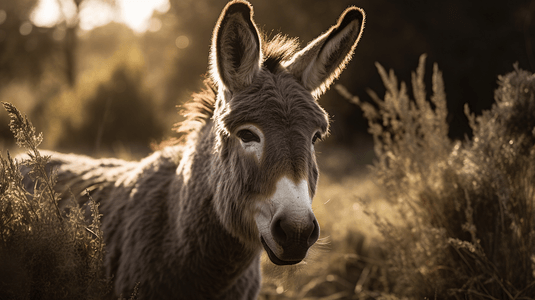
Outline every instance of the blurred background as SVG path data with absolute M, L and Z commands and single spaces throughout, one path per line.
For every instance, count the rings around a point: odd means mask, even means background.
M 211 32 L 218 16 L 227 1 L 220 0 L 0 0 L 0 101 L 12 102 L 32 120 L 37 129 L 45 134 L 44 148 L 102 156 L 120 154 L 138 157 L 150 152 L 150 142 L 157 143 L 173 135 L 172 125 L 181 120 L 176 107 L 189 99 L 192 92 L 198 91 L 207 68 Z M 427 53 L 429 62 L 436 62 L 443 71 L 449 103 L 449 119 L 452 137 L 460 138 L 469 133 L 462 106 L 467 102 L 476 114 L 492 105 L 497 76 L 512 70 L 516 61 L 522 69 L 535 71 L 535 0 L 502 1 L 342 0 L 333 1 L 287 0 L 253 1 L 256 21 L 269 37 L 280 32 L 300 39 L 302 46 L 334 24 L 340 13 L 350 4 L 365 8 L 367 19 L 364 35 L 352 60 L 338 82 L 363 101 L 370 101 L 367 90 L 374 90 L 381 96 L 385 91 L 374 64 L 378 62 L 388 69 L 394 69 L 401 80 L 410 81 L 410 73 L 417 65 L 419 55 Z M 360 158 L 352 161 L 359 165 L 369 164 L 373 157 L 366 124 L 359 109 L 332 89 L 319 100 L 333 118 L 332 135 L 323 145 L 323 152 L 362 149 Z M 5 112 L 0 114 L 0 148 L 10 148 L 12 143 Z M 352 171 L 355 165 L 341 162 L 338 166 Z M 433 64 L 428 63 L 426 71 L 429 75 Z
M 227 0 L 0 0 L 0 101 L 14 103 L 44 134 L 43 148 L 101 156 L 116 156 L 127 159 L 137 159 L 151 152 L 151 145 L 176 136 L 171 127 L 182 120 L 178 108 L 202 87 L 203 77 L 207 70 L 212 29 Z M 368 13 L 363 37 L 350 63 L 337 82 L 362 101 L 371 101 L 368 91 L 373 90 L 382 98 L 385 89 L 375 66 L 376 62 L 395 71 L 399 79 L 410 84 L 411 71 L 417 67 L 419 55 L 427 52 L 426 82 L 430 96 L 432 63 L 436 62 L 443 73 L 449 113 L 450 138 L 461 139 L 471 134 L 463 109 L 466 102 L 476 114 L 491 107 L 498 76 L 512 71 L 516 62 L 521 69 L 535 72 L 535 0 L 491 1 L 358 0 L 313 1 L 309 0 L 250 0 L 255 10 L 255 21 L 269 37 L 279 32 L 298 38 L 303 46 L 334 24 L 342 11 L 351 4 L 361 7 Z M 322 229 L 322 238 L 327 237 L 327 246 L 318 246 L 310 258 L 322 263 L 310 264 L 300 282 L 291 272 L 282 274 L 266 263 L 264 273 L 276 272 L 276 279 L 264 278 L 264 299 L 271 299 L 287 290 L 285 277 L 314 293 L 327 295 L 348 286 L 356 292 L 364 272 L 382 264 L 381 252 L 374 248 L 375 228 L 356 199 L 371 199 L 381 214 L 388 214 L 389 208 L 374 183 L 368 178 L 366 166 L 374 162 L 373 146 L 361 109 L 331 89 L 319 101 L 333 119 L 331 137 L 318 145 L 318 160 L 322 174 L 314 208 Z M 0 150 L 16 150 L 8 125 L 7 113 L 0 111 Z M 378 283 L 368 280 L 367 286 L 371 289 Z M 330 254 L 327 260 L 323 255 L 327 250 Z

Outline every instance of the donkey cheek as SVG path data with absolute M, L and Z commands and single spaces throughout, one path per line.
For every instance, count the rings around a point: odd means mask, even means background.
M 240 240 L 244 245 L 250 245 L 251 242 L 256 243 L 259 235 L 255 220 L 252 217 L 254 209 L 249 205 L 247 205 L 247 199 L 230 197 L 222 197 L 215 200 L 215 209 L 221 224 L 231 235 Z

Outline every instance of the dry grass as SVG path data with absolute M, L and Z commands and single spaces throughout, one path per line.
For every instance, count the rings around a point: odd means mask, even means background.
M 37 134 L 29 120 L 10 104 L 3 103 L 10 116 L 10 128 L 15 136 L 18 145 L 26 149 L 30 158 L 25 163 L 32 181 L 29 185 L 33 186 L 33 192 L 28 192 L 21 173 L 19 164 L 8 153 L 6 158 L 0 156 L 1 167 L 0 178 L 0 299 L 101 299 L 109 289 L 109 284 L 102 274 L 103 242 L 97 205 L 90 200 L 90 208 L 92 215 L 92 222 L 87 224 L 81 208 L 73 201 L 67 205 L 69 213 L 65 214 L 58 208 L 59 198 L 54 191 L 55 179 L 54 173 L 49 173 L 45 166 L 49 158 L 40 154 L 37 148 L 42 140 L 42 135 Z
M 410 101 L 403 83 L 399 87 L 393 72 L 387 73 L 378 66 L 387 90 L 384 101 L 375 96 L 378 109 L 368 104 L 361 104 L 370 123 L 370 132 L 374 135 L 376 151 L 379 158 L 372 171 L 383 188 L 388 191 L 387 200 L 395 207 L 403 221 L 394 225 L 378 214 L 375 220 L 385 240 L 384 248 L 388 250 L 388 271 L 395 279 L 393 292 L 397 295 L 418 299 L 435 297 L 457 299 L 533 299 L 535 293 L 534 260 L 535 250 L 535 197 L 534 191 L 535 173 L 535 75 L 518 69 L 500 78 L 494 106 L 480 117 L 468 116 L 475 136 L 463 143 L 451 141 L 447 135 L 446 102 L 441 75 L 435 64 L 433 76 L 433 94 L 430 102 L 426 101 L 423 81 L 425 56 L 421 57 L 419 66 L 412 79 L 415 101 Z

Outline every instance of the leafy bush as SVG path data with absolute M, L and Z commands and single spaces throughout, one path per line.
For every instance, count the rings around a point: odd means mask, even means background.
M 10 128 L 15 136 L 18 145 L 27 149 L 29 160 L 24 163 L 29 170 L 29 176 L 33 181 L 33 193 L 29 193 L 25 188 L 19 164 L 7 152 L 7 158 L 0 156 L 1 169 L 0 178 L 0 299 L 100 299 L 110 290 L 109 282 L 104 278 L 102 269 L 103 249 L 103 237 L 100 227 L 100 217 L 97 206 L 93 201 L 89 201 L 93 221 L 88 225 L 81 210 L 72 198 L 66 205 L 67 215 L 60 210 L 58 194 L 54 192 L 55 176 L 45 167 L 50 157 L 40 155 L 37 148 L 43 139 L 41 134 L 37 135 L 30 121 L 11 104 L 3 103 L 10 116 Z
M 392 70 L 388 74 L 381 66 L 377 66 L 386 88 L 384 100 L 371 93 L 376 105 L 358 102 L 369 122 L 369 131 L 374 137 L 377 160 L 372 169 L 372 173 L 386 194 L 387 201 L 397 210 L 399 220 L 392 220 L 375 213 L 376 222 L 384 238 L 384 248 L 388 253 L 388 272 L 393 284 L 392 294 L 417 299 L 429 298 L 474 299 L 534 299 L 535 289 L 535 76 L 517 68 L 512 72 L 500 78 L 494 106 L 477 118 L 467 112 L 474 135 L 464 143 L 451 141 L 448 137 L 446 102 L 442 77 L 436 64 L 433 73 L 433 94 L 427 102 L 424 81 L 425 56 L 422 56 L 417 70 L 412 76 L 414 100 L 410 100 L 404 83 L 399 84 Z

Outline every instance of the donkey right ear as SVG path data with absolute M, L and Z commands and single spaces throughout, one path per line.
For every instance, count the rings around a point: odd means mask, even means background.
M 259 72 L 262 58 L 261 43 L 257 29 L 252 18 L 253 14 L 252 6 L 248 2 L 239 0 L 228 3 L 221 14 L 214 30 L 211 51 L 211 74 L 216 82 L 222 83 L 226 88 L 232 92 L 238 91 L 251 84 L 255 75 Z
M 297 53 L 288 61 L 284 65 L 290 73 L 300 80 L 304 87 L 310 91 L 314 97 L 319 98 L 339 75 L 349 61 L 358 42 L 362 34 L 365 20 L 365 14 L 362 9 L 355 7 L 350 7 L 343 12 L 336 25 L 332 26 L 329 30 L 311 42 L 302 50 Z

